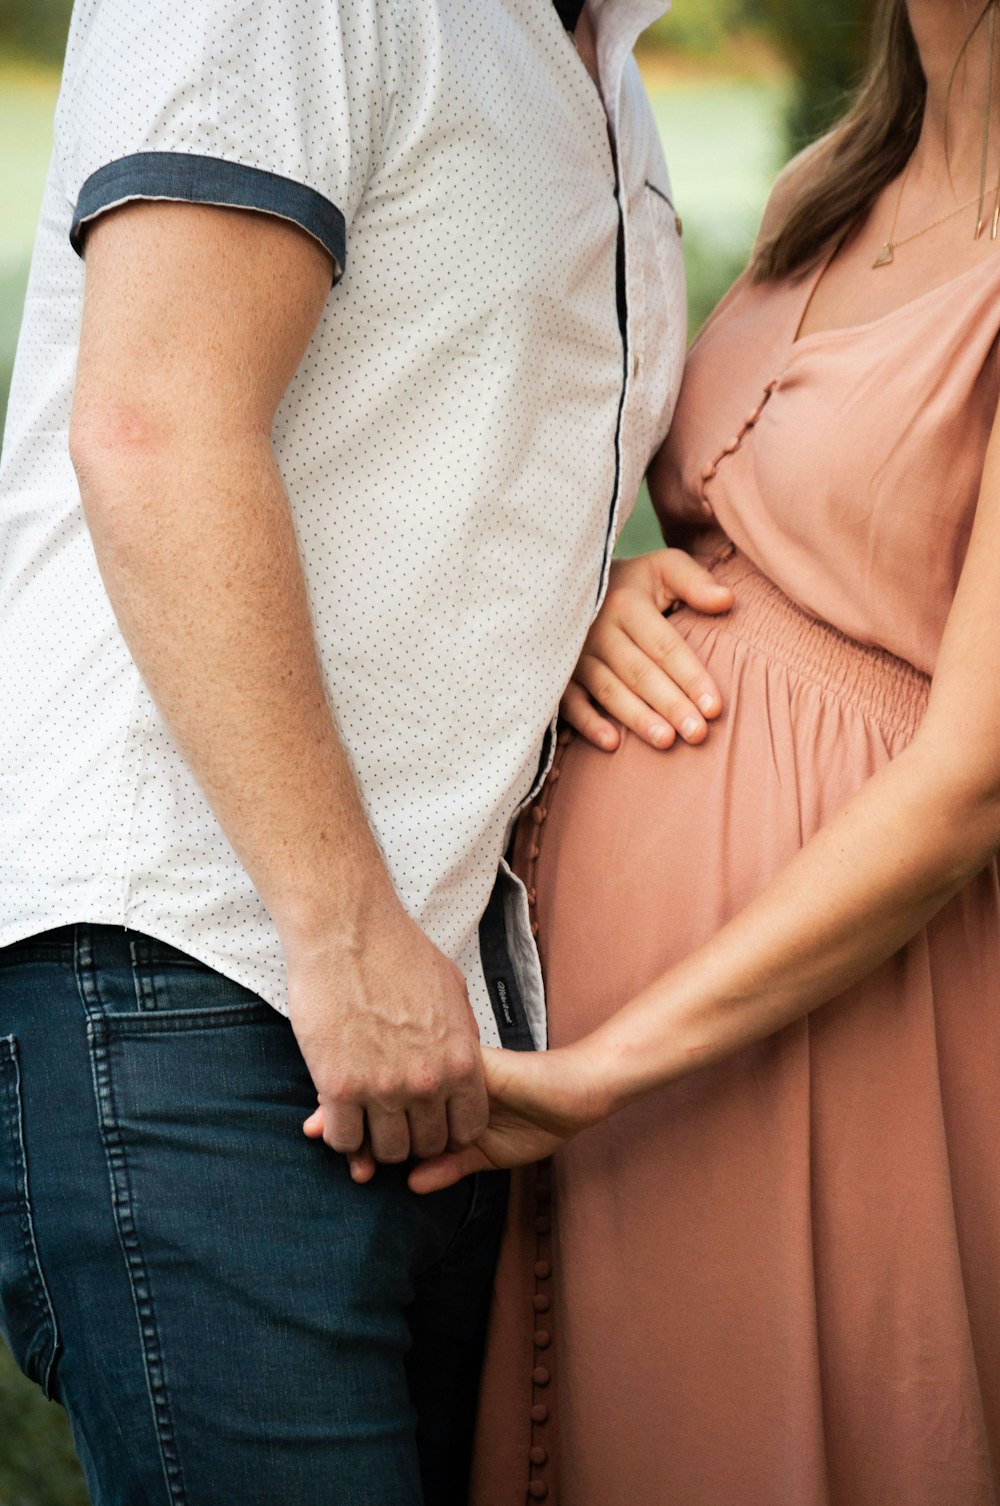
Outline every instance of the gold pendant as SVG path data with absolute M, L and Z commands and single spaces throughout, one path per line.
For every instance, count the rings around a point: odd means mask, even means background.
M 888 265 L 894 263 L 894 249 L 891 242 L 887 242 L 877 258 L 872 264 L 873 269 Z

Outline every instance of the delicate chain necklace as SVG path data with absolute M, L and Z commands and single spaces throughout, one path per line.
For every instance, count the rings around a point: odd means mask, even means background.
M 912 154 L 903 174 L 889 236 L 872 265 L 873 269 L 893 264 L 895 249 L 913 241 L 945 223 L 977 202 L 978 206 L 974 240 L 979 241 L 987 222 L 984 216 L 984 210 L 989 152 L 995 61 L 996 25 L 998 0 L 993 0 L 988 9 L 987 44 L 988 61 L 984 102 L 983 127 L 980 172 L 980 185 L 977 195 L 915 232 L 899 240 L 895 239 L 896 224 L 913 160 Z M 1000 227 L 1000 178 L 998 178 L 994 196 L 994 207 L 991 226 L 991 239 L 996 241 Z
M 895 231 L 901 205 L 913 158 L 911 157 L 904 172 L 896 204 L 889 236 L 878 256 L 872 264 L 873 270 L 893 263 L 896 249 L 917 239 L 950 220 L 982 199 L 981 191 L 968 200 L 929 224 L 903 238 L 895 239 Z M 998 195 L 1000 195 L 1000 182 L 998 182 Z M 993 234 L 996 239 L 996 222 Z M 980 223 L 978 230 L 982 228 Z

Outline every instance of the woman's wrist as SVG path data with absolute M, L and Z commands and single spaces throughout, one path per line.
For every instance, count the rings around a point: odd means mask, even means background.
M 602 1117 L 609 1117 L 656 1088 L 663 1087 L 706 1064 L 713 1056 L 710 1037 L 701 1011 L 668 1001 L 661 986 L 654 998 L 652 991 L 642 994 L 576 1046 L 583 1055 L 581 1078 L 594 1082 L 593 1097 L 602 1110 Z
M 589 1125 L 602 1122 L 641 1096 L 646 1089 L 637 1072 L 627 1031 L 614 1030 L 605 1025 L 562 1052 L 572 1069 L 580 1117 Z

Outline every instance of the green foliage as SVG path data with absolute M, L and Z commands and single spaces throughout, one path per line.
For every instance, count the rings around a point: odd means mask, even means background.
M 22 308 L 27 271 L 26 266 L 7 276 L 0 274 L 0 433 L 2 433 L 6 413 L 7 399 Z M 0 1496 L 0 1506 L 8 1505 Z
M 648 41 L 697 57 L 708 57 L 722 50 L 735 33 L 745 27 L 749 19 L 749 0 L 685 0 L 680 0 L 671 13 L 652 26 L 647 34 Z
M 0 0 L 0 58 L 6 59 L 12 55 L 26 57 L 46 62 L 61 63 L 71 11 L 71 0 Z
M 66 1415 L 60 1406 L 47 1402 L 38 1388 L 29 1383 L 17 1370 L 6 1347 L 0 1343 L 0 1506 L 87 1506 L 88 1499 L 81 1473 L 73 1452 Z
M 721 53 L 727 64 L 739 67 L 739 39 L 752 31 L 770 44 L 787 65 L 796 83 L 786 125 L 789 154 L 824 132 L 842 110 L 859 77 L 864 61 L 868 27 L 877 0 L 678 0 L 673 11 L 647 30 L 644 44 L 704 59 Z
M 875 0 L 751 0 L 755 17 L 764 26 L 788 62 L 797 83 L 787 122 L 789 148 L 795 151 L 824 132 L 841 112 L 863 69 L 869 24 Z

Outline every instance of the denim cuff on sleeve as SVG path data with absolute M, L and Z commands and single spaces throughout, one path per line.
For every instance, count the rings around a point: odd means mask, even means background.
M 346 263 L 346 222 L 340 209 L 317 191 L 297 181 L 260 169 L 214 157 L 178 152 L 144 152 L 130 155 L 102 166 L 87 178 L 79 194 L 70 230 L 70 243 L 80 256 L 86 224 L 109 209 L 134 200 L 168 200 L 243 208 L 271 214 L 298 224 L 324 246 L 334 260 L 334 285 L 341 279 Z

